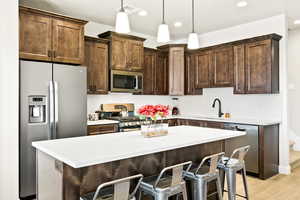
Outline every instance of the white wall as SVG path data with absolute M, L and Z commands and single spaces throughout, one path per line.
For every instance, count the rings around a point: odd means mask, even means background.
M 217 111 L 212 109 L 211 106 L 213 98 L 217 97 L 221 98 L 224 105 L 224 111 L 232 113 L 233 118 L 234 117 L 268 119 L 282 120 L 280 131 L 280 172 L 289 173 L 288 133 L 287 96 L 287 40 L 288 36 L 287 31 L 287 21 L 285 15 L 279 15 L 273 17 L 221 30 L 200 35 L 200 43 L 201 47 L 205 47 L 228 42 L 257 36 L 266 34 L 275 33 L 279 34 L 283 37 L 280 42 L 280 94 L 264 95 L 233 95 L 233 89 L 231 88 L 204 89 L 203 96 L 181 97 L 179 105 L 181 110 L 184 114 L 195 113 L 195 114 L 216 115 Z M 182 43 L 186 42 L 186 39 L 176 41 L 176 43 Z
M 18 0 L 10 0 L 8 1 L 3 1 L 0 10 L 1 15 L 0 22 L 0 42 L 1 46 L 0 51 L 0 199 L 14 200 L 18 199 L 18 105 L 18 54 Z
M 298 118 L 299 118 L 300 108 L 299 100 L 300 98 L 300 80 L 299 76 L 300 72 L 300 59 L 299 55 L 300 49 L 300 29 L 296 29 L 296 30 L 289 31 L 288 48 L 288 74 L 289 94 L 289 98 L 288 105 L 290 124 L 290 138 L 296 142 L 295 147 L 296 150 L 300 150 L 300 126 Z
M 95 112 L 93 111 L 99 110 L 100 104 L 115 103 L 134 103 L 136 108 L 138 108 L 143 105 L 148 104 L 160 104 L 171 105 L 171 98 L 167 96 L 147 96 L 135 95 L 123 93 L 122 94 L 112 93 L 113 94 L 105 95 L 88 95 L 88 113 Z M 110 30 L 114 31 L 114 27 L 106 25 L 93 22 L 89 22 L 85 27 L 85 35 L 96 37 L 100 33 L 105 32 Z M 162 44 L 156 42 L 156 38 L 155 37 L 139 33 L 133 32 L 132 31 L 131 35 L 142 37 L 147 39 L 144 44 L 145 47 L 154 48 Z

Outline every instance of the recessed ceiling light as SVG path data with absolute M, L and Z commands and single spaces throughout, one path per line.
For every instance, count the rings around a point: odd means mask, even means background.
M 300 25 L 300 20 L 295 20 L 294 23 L 296 25 Z
M 243 0 L 241 2 L 240 0 L 237 4 L 237 7 L 246 7 L 248 5 L 247 1 Z
M 174 23 L 175 28 L 176 27 L 182 27 L 183 23 L 182 25 L 182 22 L 178 22 L 180 21 Z
M 148 14 L 146 10 L 140 10 L 138 13 L 139 16 L 147 16 Z

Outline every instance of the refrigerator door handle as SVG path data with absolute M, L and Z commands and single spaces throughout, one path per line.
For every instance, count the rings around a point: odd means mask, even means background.
M 53 83 L 54 83 L 54 120 L 55 118 L 54 122 L 54 126 L 53 137 L 52 139 L 57 139 L 57 132 L 59 119 L 58 112 L 58 84 L 55 80 Z
M 49 117 L 49 127 L 48 140 L 49 140 L 53 139 L 54 123 L 55 118 L 54 117 L 54 86 L 53 81 L 50 81 L 49 84 L 49 107 L 48 111 Z

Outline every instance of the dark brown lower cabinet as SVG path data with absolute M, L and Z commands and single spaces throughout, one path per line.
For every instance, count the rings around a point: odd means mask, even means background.
M 267 179 L 277 174 L 278 174 L 279 160 L 279 124 L 272 125 L 262 126 L 257 125 L 258 128 L 258 138 L 257 136 L 258 149 L 253 149 L 258 152 L 258 173 L 250 173 L 248 174 L 253 175 L 261 179 Z M 179 119 L 172 119 L 172 124 L 181 125 L 185 125 L 203 127 L 219 129 L 224 129 L 226 124 L 222 122 L 206 121 L 201 120 Z M 227 152 L 227 154 L 231 154 L 233 152 Z M 246 141 L 242 143 L 248 143 Z M 249 150 L 251 151 L 251 146 Z M 176 120 L 176 122 L 173 121 Z
M 107 124 L 105 125 L 91 125 L 87 127 L 88 136 L 89 135 L 94 135 L 105 134 L 118 132 L 118 124 Z

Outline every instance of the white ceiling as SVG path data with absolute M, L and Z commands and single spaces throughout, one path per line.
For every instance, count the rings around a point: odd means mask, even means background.
M 289 22 L 289 28 L 293 29 L 299 27 L 293 24 L 294 19 L 300 19 L 300 0 L 248 0 L 248 6 L 243 8 L 239 8 L 235 5 L 239 0 L 195 0 L 196 16 L 196 31 L 200 33 L 208 32 L 256 20 L 265 18 L 284 13 L 288 16 Z M 20 0 L 21 4 L 54 12 L 88 20 L 109 25 L 114 25 L 114 21 L 116 12 L 120 6 L 120 0 Z M 161 22 L 161 14 L 162 0 L 124 0 L 124 4 L 138 8 L 144 9 L 148 12 L 148 16 L 142 17 L 136 14 L 131 14 L 130 17 L 131 26 L 133 31 L 155 36 L 156 35 L 157 27 Z M 166 8 L 166 21 L 170 26 L 170 30 L 172 35 L 172 39 L 184 38 L 191 30 L 191 4 L 192 0 L 165 0 Z M 175 28 L 172 24 L 176 21 L 181 21 L 184 25 L 179 28 Z

